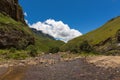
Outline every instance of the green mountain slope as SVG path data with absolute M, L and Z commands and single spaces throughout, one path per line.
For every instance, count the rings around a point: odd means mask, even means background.
M 1 44 L 0 47 L 1 49 L 6 48 L 4 49 L 14 47 L 20 49 L 25 49 L 27 46 L 32 45 L 40 51 L 47 51 L 50 49 L 48 48 L 55 47 L 59 47 L 63 45 L 64 43 L 64 42 L 57 40 L 52 39 L 48 37 L 38 35 L 33 32 L 32 31 L 28 26 L 20 22 L 15 21 L 15 20 L 10 17 L 6 15 L 4 15 L 0 13 L 0 39 L 1 37 L 0 41 L 1 39 L 0 44 Z
M 54 37 L 53 37 L 48 34 L 46 34 L 39 30 L 37 30 L 33 28 L 31 28 L 32 31 L 40 37 L 45 38 L 46 38 L 50 39 L 55 40 Z
M 63 45 L 61 49 L 65 51 L 69 51 L 70 50 L 75 49 L 79 50 L 80 48 L 81 43 L 84 43 L 82 42 L 87 41 L 88 44 L 98 52 L 107 52 L 113 49 L 114 51 L 113 47 L 116 47 L 117 49 L 119 42 L 119 40 L 118 39 L 120 34 L 118 34 L 120 29 L 120 17 L 115 17 L 117 18 L 114 18 L 109 21 L 101 27 L 84 35 L 76 38 L 70 41 L 66 44 L 64 46 Z M 108 49 L 109 48 L 111 49 Z
M 23 12 L 21 7 L 18 2 L 18 0 L 8 0 L 10 1 L 1 0 L 0 3 L 1 7 L 0 5 L 0 49 L 9 49 L 13 48 L 25 50 L 28 47 L 32 45 L 33 47 L 34 48 L 35 48 L 40 51 L 47 51 L 52 47 L 59 47 L 64 44 L 64 42 L 55 40 L 51 36 L 43 34 L 39 34 L 39 35 L 37 34 L 29 28 L 27 24 L 25 23 L 24 18 Z
M 34 46 L 37 50 L 41 51 L 48 52 L 50 48 L 59 47 L 60 47 L 65 44 L 63 41 L 52 39 L 54 38 L 50 36 L 43 33 L 39 33 L 40 31 L 36 32 L 34 32 L 35 41 L 35 45 Z
M 13 19 L 7 15 L 4 15 L 0 13 L 0 48 L 3 49 L 14 47 L 18 49 L 23 49 L 27 47 L 29 45 L 35 44 L 34 43 L 34 38 L 32 34 L 32 31 L 27 27 L 28 26 L 20 22 L 18 22 Z

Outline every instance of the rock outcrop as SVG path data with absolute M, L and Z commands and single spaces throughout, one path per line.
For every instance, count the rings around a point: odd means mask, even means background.
M 104 53 L 115 55 L 119 55 L 120 51 L 120 30 L 119 30 L 115 33 L 117 34 L 113 37 L 110 37 L 104 41 L 100 42 L 99 44 L 95 45 L 95 48 L 97 52 L 103 53 L 106 54 Z
M 33 45 L 35 42 L 34 38 L 32 34 L 32 31 L 29 29 L 24 20 L 24 17 L 22 9 L 18 3 L 18 0 L 0 0 L 0 49 L 7 49 L 5 48 L 9 49 L 13 47 L 17 49 L 24 49 L 29 45 Z
M 5 49 L 5 48 L 9 49 L 9 48 L 13 47 L 17 49 L 24 49 L 29 45 L 35 44 L 34 43 L 34 38 L 28 34 L 27 34 L 23 31 L 22 30 L 18 30 L 14 29 L 10 31 L 6 31 L 2 29 L 0 29 L 0 49 Z
M 120 44 L 120 30 L 118 30 L 117 35 L 117 40 Z
M 21 7 L 18 3 L 18 0 L 0 0 L 0 13 L 6 14 L 10 16 L 12 18 L 17 21 L 21 21 L 21 22 L 25 23 L 24 18 L 23 12 Z

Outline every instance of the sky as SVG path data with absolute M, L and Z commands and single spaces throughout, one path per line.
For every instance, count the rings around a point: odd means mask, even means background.
M 25 19 L 29 25 L 30 27 L 35 28 L 38 30 L 42 30 L 43 32 L 51 35 L 57 39 L 60 39 L 66 42 L 76 37 L 89 32 L 95 29 L 96 29 L 101 26 L 105 23 L 112 18 L 117 17 L 115 16 L 120 16 L 120 0 L 28 0 L 19 0 L 20 3 L 23 8 L 25 17 Z

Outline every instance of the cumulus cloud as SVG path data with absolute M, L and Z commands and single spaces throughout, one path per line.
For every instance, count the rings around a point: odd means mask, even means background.
M 36 28 L 34 29 L 40 30 L 44 33 L 48 34 L 52 36 L 57 39 L 59 39 L 65 42 L 66 42 L 72 39 L 81 35 L 83 34 L 77 30 L 73 29 L 72 29 L 66 24 L 65 24 L 61 21 L 56 21 L 53 19 L 49 19 L 43 22 L 40 22 L 40 21 L 29 26 L 32 28 Z
M 24 16 L 28 17 L 27 16 L 27 13 L 25 12 L 24 11 Z
M 28 20 L 25 19 L 26 24 L 28 24 L 29 26 Z

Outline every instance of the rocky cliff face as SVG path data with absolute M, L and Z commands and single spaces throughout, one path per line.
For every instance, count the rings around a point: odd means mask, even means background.
M 17 49 L 24 49 L 28 46 L 34 43 L 34 38 L 28 34 L 27 35 L 24 31 L 20 30 L 13 29 L 10 31 L 6 31 L 8 30 L 4 31 L 3 29 L 0 29 L 0 49 L 5 49 L 5 48 L 9 49 L 9 48 L 13 47 Z
M 18 3 L 18 0 L 0 0 L 0 49 L 6 49 L 6 48 L 8 49 L 12 47 L 19 49 L 25 49 L 27 46 L 32 45 L 35 43 L 34 38 L 32 34 L 32 32 L 25 23 L 22 9 Z
M 117 40 L 120 44 L 120 30 L 118 30 L 117 35 Z
M 24 18 L 23 12 L 21 7 L 18 3 L 18 0 L 0 0 L 0 13 L 6 14 L 13 18 L 14 20 L 23 22 L 24 23 L 25 23 Z
M 115 33 L 117 34 L 113 37 L 110 37 L 106 39 L 106 40 L 101 42 L 95 46 L 96 51 L 97 51 L 104 54 L 107 53 L 105 54 L 119 55 L 120 51 L 120 30 L 119 30 Z

